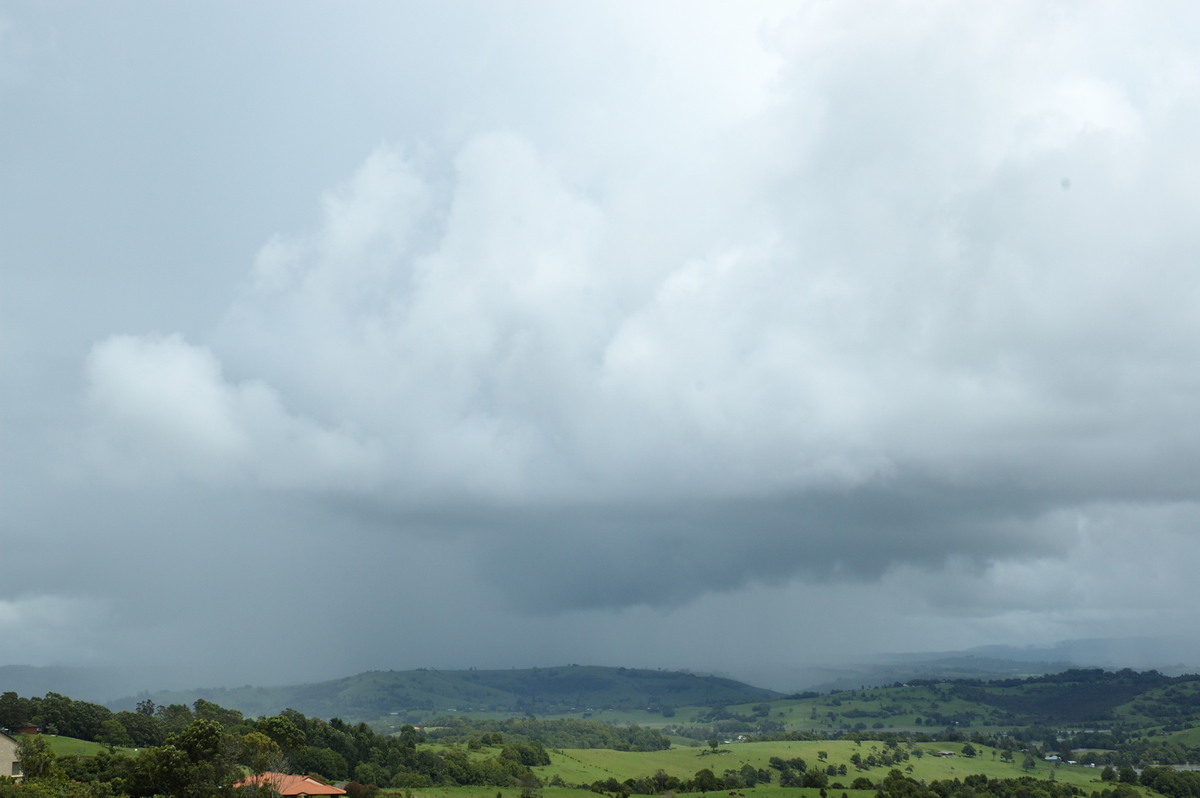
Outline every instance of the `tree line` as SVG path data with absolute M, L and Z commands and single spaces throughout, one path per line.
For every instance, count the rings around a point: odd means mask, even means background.
M 233 784 L 248 774 L 276 771 L 310 774 L 332 782 L 352 779 L 356 784 L 398 787 L 473 785 L 519 787 L 527 793 L 541 786 L 529 767 L 549 763 L 541 743 L 499 740 L 499 750 L 490 756 L 471 756 L 464 746 L 450 746 L 441 750 L 419 747 L 425 736 L 412 726 L 404 726 L 397 735 L 380 735 L 364 723 L 352 725 L 336 718 L 327 721 L 290 710 L 256 720 L 202 699 L 191 705 L 159 706 L 148 700 L 139 703 L 136 711 L 114 713 L 103 707 L 49 692 L 46 697 L 27 699 L 6 692 L 0 699 L 0 722 L 12 730 L 34 722 L 47 732 L 103 743 L 109 747 L 98 756 L 56 756 L 40 735 L 17 735 L 25 783 L 0 785 L 0 798 L 31 795 L 40 798 L 147 798 L 158 795 L 194 798 L 234 795 Z
M 484 745 L 494 745 L 499 738 L 520 742 L 536 742 L 551 748 L 602 748 L 621 751 L 647 751 L 664 750 L 670 747 L 670 739 L 657 730 L 633 726 L 619 727 L 597 722 L 570 718 L 544 720 L 533 717 L 511 718 L 502 720 L 486 719 L 458 716 L 431 721 L 427 736 L 431 741 L 465 743 L 474 748 Z

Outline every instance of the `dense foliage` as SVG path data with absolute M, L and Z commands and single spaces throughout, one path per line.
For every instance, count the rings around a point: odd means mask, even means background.
M 488 720 L 459 716 L 451 718 L 441 718 L 431 722 L 426 735 L 432 741 L 467 743 L 477 745 L 497 744 L 501 738 L 518 742 L 536 742 L 552 748 L 603 748 L 622 751 L 642 751 L 663 750 L 670 747 L 670 740 L 659 731 L 634 726 L 620 727 L 586 720 L 568 719 L 541 720 L 529 717 L 500 720 Z
M 27 783 L 5 786 L 0 795 L 106 796 L 203 798 L 233 794 L 233 784 L 245 774 L 279 770 L 313 774 L 329 780 L 352 779 L 363 785 L 410 787 L 449 785 L 540 786 L 529 767 L 548 763 L 548 756 L 538 741 L 500 741 L 499 751 L 487 756 L 472 756 L 465 748 L 456 746 L 437 751 L 417 745 L 425 739 L 415 728 L 405 727 L 399 735 L 381 736 L 366 725 L 307 717 L 293 710 L 255 720 L 200 699 L 191 708 L 181 705 L 158 706 L 144 700 L 133 713 L 114 713 L 104 708 L 51 693 L 42 699 L 23 699 L 7 692 L 0 701 L 8 728 L 36 722 L 48 730 L 110 745 L 100 756 L 54 756 L 38 735 L 22 735 L 21 759 Z M 130 755 L 117 748 L 135 744 L 141 749 Z
M 1113 672 L 1096 669 L 1073 669 L 1061 673 L 1035 677 L 997 681 L 979 685 L 963 682 L 953 684 L 952 696 L 996 707 L 1010 713 L 1010 722 L 1023 724 L 1089 720 L 1112 720 L 1117 707 L 1149 691 L 1177 681 L 1154 671 L 1138 672 L 1127 669 Z
M 893 769 L 877 786 L 877 795 L 881 798 L 1076 798 L 1085 794 L 1080 788 L 1066 784 L 1025 777 L 999 779 L 978 775 L 971 775 L 961 779 L 933 781 L 926 785 Z

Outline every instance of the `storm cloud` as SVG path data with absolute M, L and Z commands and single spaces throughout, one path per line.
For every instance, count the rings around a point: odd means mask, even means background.
M 68 7 L 1 5 L 0 368 L 6 388 L 0 421 L 7 554 L 0 561 L 0 632 L 17 642 L 11 662 L 111 662 L 131 651 L 203 680 L 311 678 L 355 669 L 590 662 L 732 670 L 782 623 L 796 633 L 752 657 L 785 663 L 853 653 L 1140 634 L 1192 621 L 1200 472 L 1199 176 L 1193 151 L 1200 122 L 1200 20 L 1191 6 L 791 3 L 733 6 L 664 4 L 384 6 L 259 5 L 230 27 L 219 4 L 185 10 L 133 3 L 119 20 Z M 279 671 L 269 651 L 296 634 L 320 634 L 331 652 Z M 716 624 L 726 645 L 716 652 L 697 630 Z

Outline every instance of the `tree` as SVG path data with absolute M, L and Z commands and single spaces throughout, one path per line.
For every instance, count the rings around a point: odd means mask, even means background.
M 145 749 L 131 762 L 125 781 L 125 791 L 136 798 L 159 795 L 184 796 L 188 787 L 188 773 L 190 765 L 187 755 L 173 745 L 167 745 Z
M 21 771 L 27 779 L 49 778 L 53 775 L 55 755 L 41 735 L 20 735 L 17 747 L 17 756 Z
M 34 720 L 48 733 L 57 734 L 88 740 L 97 740 L 102 722 L 112 716 L 112 712 L 105 707 L 84 701 L 76 701 L 58 693 L 48 692 L 44 697 L 33 701 Z
M 289 752 L 305 744 L 305 735 L 291 719 L 283 715 L 276 715 L 264 719 L 258 722 L 256 730 L 264 734 L 276 742 L 284 752 Z
M 189 723 L 180 733 L 169 735 L 165 745 L 152 751 L 174 750 L 182 754 L 186 760 L 182 768 L 171 774 L 171 780 L 175 782 L 167 793 L 180 798 L 205 798 L 225 792 L 241 772 L 236 759 L 240 747 L 236 741 L 224 732 L 219 724 L 212 720 L 200 719 Z M 166 755 L 173 758 L 173 754 Z
M 110 751 L 114 750 L 117 746 L 125 747 L 133 745 L 133 740 L 126 728 L 117 718 L 113 717 L 104 721 L 101 726 L 97 741 L 108 746 Z
M 815 768 L 810 770 L 806 770 L 801 779 L 801 786 L 813 788 L 824 788 L 828 786 L 828 777 L 826 773 L 819 769 Z
M 706 792 L 719 790 L 723 788 L 722 784 L 717 778 L 711 769 L 705 768 L 696 773 L 693 780 L 693 790 L 700 792 Z
M 16 692 L 8 691 L 0 695 L 0 727 L 10 729 L 27 722 L 31 719 L 28 699 L 22 699 Z
M 967 757 L 975 757 L 977 753 L 976 749 L 969 742 L 963 745 L 961 750 L 962 754 Z
M 713 738 L 707 740 L 707 744 L 711 747 L 712 752 L 716 752 L 720 743 L 719 739 Z
M 539 798 L 540 794 L 541 782 L 534 774 L 528 772 L 519 776 L 520 792 L 520 798 Z
M 371 762 L 362 762 L 355 768 L 354 777 L 355 781 L 363 784 L 379 786 L 381 784 L 386 784 L 388 780 L 388 775 L 384 769 L 378 764 Z
M 117 713 L 114 717 L 123 726 L 131 741 L 132 745 L 140 748 L 160 745 L 164 740 L 166 733 L 161 720 L 152 713 L 123 711 Z
M 241 711 L 223 708 L 216 704 L 202 699 L 197 699 L 193 704 L 193 718 L 211 720 L 225 728 L 229 728 L 241 724 L 244 720 Z
M 669 775 L 662 769 L 658 769 L 651 778 L 651 780 L 654 786 L 656 793 L 662 793 L 670 789 L 678 788 L 678 779 Z
M 345 757 L 338 752 L 327 748 L 321 748 L 314 746 L 302 746 L 288 754 L 288 759 L 293 769 L 298 772 L 311 772 L 318 773 L 331 780 L 341 780 L 349 777 L 349 765 Z M 396 785 L 400 786 L 413 786 L 411 785 Z
M 241 754 L 239 758 L 240 762 L 250 767 L 253 773 L 258 774 L 270 771 L 279 771 L 283 769 L 284 759 L 282 750 L 277 742 L 261 732 L 249 732 L 241 738 Z
M 155 709 L 155 717 L 159 719 L 165 732 L 179 732 L 193 719 L 191 711 L 185 704 L 172 704 L 170 705 L 158 705 Z

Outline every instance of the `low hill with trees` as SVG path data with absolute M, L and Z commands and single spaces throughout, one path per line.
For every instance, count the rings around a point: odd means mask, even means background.
M 568 665 L 560 667 L 500 670 L 443 670 L 374 671 L 327 682 L 270 688 L 256 687 L 204 689 L 155 693 L 112 703 L 113 708 L 132 709 L 138 700 L 150 699 L 159 704 L 189 704 L 199 699 L 238 709 L 248 715 L 270 715 L 289 708 L 320 717 L 338 717 L 359 720 L 416 710 L 428 712 L 483 712 L 544 715 L 586 711 L 591 708 L 624 709 L 670 708 L 689 706 L 719 706 L 778 698 L 782 694 L 725 678 L 674 671 L 593 666 Z

